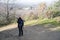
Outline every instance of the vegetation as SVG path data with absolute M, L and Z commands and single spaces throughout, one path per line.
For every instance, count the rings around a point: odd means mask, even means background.
M 60 19 L 60 0 L 54 3 L 53 5 L 48 7 L 48 8 L 46 9 L 46 4 L 45 3 L 43 3 L 39 6 L 37 11 L 39 11 L 38 16 L 40 17 L 37 20 L 27 21 L 27 22 L 25 22 L 25 25 L 36 25 L 36 24 L 41 24 L 42 26 L 43 24 L 52 24 L 52 25 L 57 25 L 58 26 L 60 24 L 60 20 L 59 19 Z M 45 11 L 43 11 L 44 9 Z M 41 10 L 42 10 L 42 13 Z M 44 14 L 44 17 L 43 17 Z M 40 11 L 39 10 L 40 10 Z
M 51 6 L 47 7 L 46 3 L 42 3 L 38 6 L 36 10 L 37 10 L 38 13 L 36 14 L 33 13 L 35 12 L 30 12 L 30 14 L 25 14 L 22 16 L 25 20 L 25 25 L 31 25 L 42 24 L 40 25 L 44 24 L 48 24 L 59 25 L 60 23 L 60 19 L 59 21 L 60 15 L 60 0 L 56 2 Z M 13 7 L 12 9 L 8 7 L 9 3 L 9 0 L 8 0 L 6 5 L 7 5 L 6 9 L 7 7 L 7 11 L 5 8 L 6 11 L 2 12 L 0 12 L 0 26 L 5 25 L 7 25 L 16 21 L 15 12 L 11 13 L 12 10 L 13 12 Z M 11 10 L 10 11 L 10 9 L 11 9 Z M 6 12 L 7 12 L 7 13 L 6 14 Z
M 25 22 L 25 25 L 31 25 L 29 26 L 34 25 L 40 24 L 39 25 L 51 24 L 57 26 L 59 26 L 60 24 L 60 22 L 58 22 L 54 19 L 42 19 L 44 20 L 36 19 L 38 20 L 34 20 Z

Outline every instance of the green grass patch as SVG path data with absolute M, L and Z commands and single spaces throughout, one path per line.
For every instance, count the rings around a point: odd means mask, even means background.
M 24 25 L 33 25 L 37 24 L 37 21 L 39 20 L 29 20 L 31 21 L 26 21 Z
M 60 25 L 60 22 L 55 21 L 57 20 L 51 19 L 40 19 L 42 20 L 38 19 L 37 20 L 33 20 L 25 22 L 25 25 L 35 25 L 39 24 L 43 25 L 48 24 L 57 25 L 55 26 Z

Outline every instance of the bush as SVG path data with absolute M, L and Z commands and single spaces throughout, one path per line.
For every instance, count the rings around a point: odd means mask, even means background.
M 60 16 L 60 11 L 56 11 L 58 12 L 54 12 L 53 17 L 53 18 L 56 17 Z
M 0 26 L 8 25 L 9 24 L 14 22 L 15 20 L 16 19 L 14 14 L 11 14 L 9 17 L 9 21 L 7 21 L 6 15 L 2 13 L 2 15 L 0 15 Z

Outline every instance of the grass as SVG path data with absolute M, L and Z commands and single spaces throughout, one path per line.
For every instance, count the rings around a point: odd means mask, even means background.
M 57 20 L 51 19 L 40 19 L 42 20 L 38 19 L 37 20 L 33 20 L 25 22 L 25 25 L 33 25 L 42 24 L 40 25 L 49 24 L 56 25 L 56 26 L 60 25 L 60 22 L 55 21 Z
M 37 24 L 37 21 L 39 20 L 29 20 L 31 21 L 26 21 L 24 25 L 33 25 Z

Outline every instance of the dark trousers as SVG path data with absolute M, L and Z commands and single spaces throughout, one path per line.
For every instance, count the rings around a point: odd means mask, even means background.
M 19 28 L 19 36 L 22 36 L 23 34 L 23 29 Z
M 19 26 L 18 24 L 19 34 L 19 36 L 23 36 L 23 26 Z

